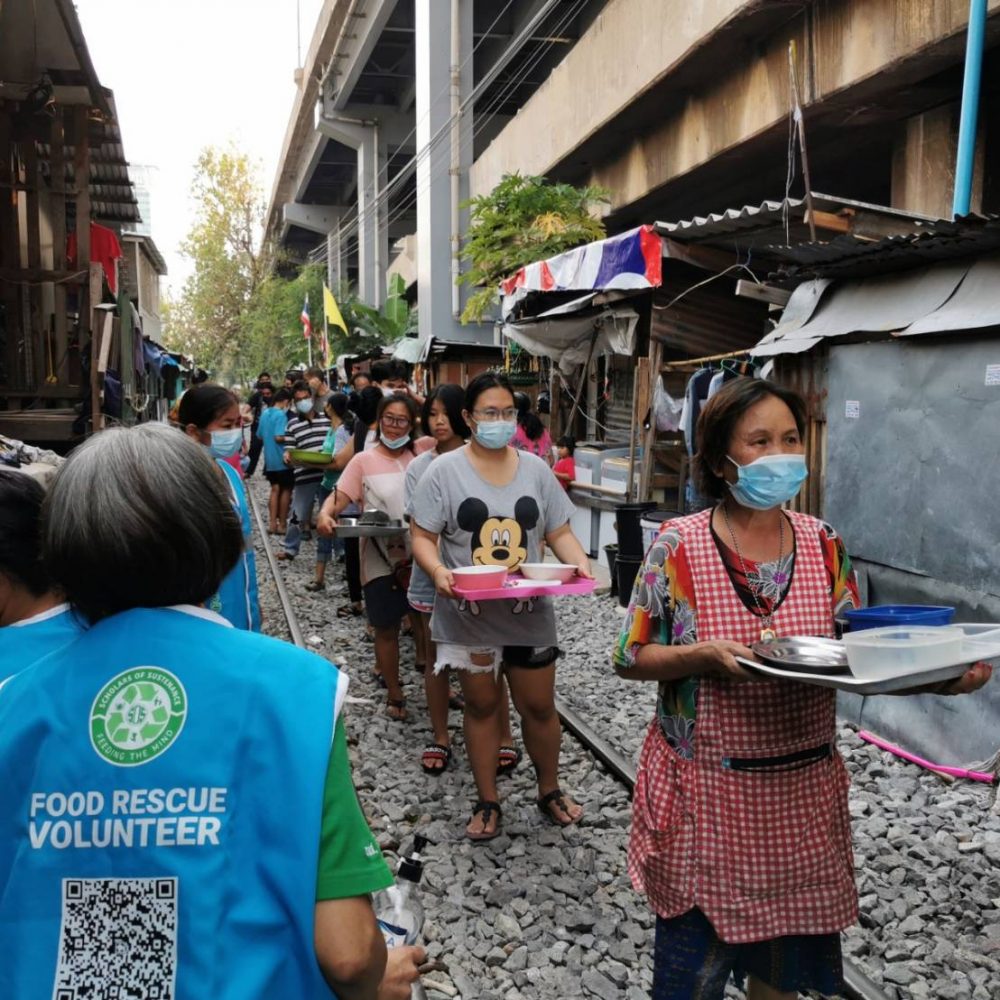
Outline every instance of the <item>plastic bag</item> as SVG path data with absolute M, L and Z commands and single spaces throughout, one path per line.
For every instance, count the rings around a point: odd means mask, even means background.
M 657 378 L 655 383 L 653 397 L 653 407 L 656 429 L 662 432 L 675 431 L 679 430 L 683 400 L 676 400 L 671 397 L 664 387 L 662 378 Z

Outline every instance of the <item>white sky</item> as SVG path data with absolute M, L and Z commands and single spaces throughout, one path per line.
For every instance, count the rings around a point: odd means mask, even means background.
M 167 262 L 169 287 L 178 292 L 191 267 L 177 249 L 192 224 L 193 212 L 188 193 L 197 156 L 205 145 L 224 145 L 230 140 L 260 163 L 265 199 L 269 197 L 295 92 L 293 76 L 296 63 L 296 0 L 75 0 L 91 57 L 101 83 L 114 91 L 127 161 L 157 167 L 152 194 L 152 236 Z M 304 59 L 323 0 L 298 0 L 301 11 L 301 50 Z

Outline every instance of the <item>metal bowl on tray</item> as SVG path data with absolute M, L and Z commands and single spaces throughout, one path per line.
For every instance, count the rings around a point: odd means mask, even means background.
M 761 661 L 771 666 L 805 673 L 832 674 L 846 673 L 848 669 L 846 651 L 839 641 L 823 637 L 789 636 L 753 644 L 751 648 L 755 656 Z
M 338 517 L 336 533 L 339 538 L 392 537 L 406 534 L 408 528 L 401 521 L 387 518 L 384 522 L 378 523 L 366 522 L 363 517 Z

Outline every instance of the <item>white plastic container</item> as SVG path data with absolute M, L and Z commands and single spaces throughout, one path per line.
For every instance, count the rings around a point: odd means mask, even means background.
M 846 633 L 842 638 L 851 672 L 855 677 L 876 680 L 918 674 L 961 662 L 965 635 L 964 630 L 956 626 L 891 626 Z

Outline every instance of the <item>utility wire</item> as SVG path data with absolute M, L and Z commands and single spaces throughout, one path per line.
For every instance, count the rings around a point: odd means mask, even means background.
M 587 0 L 576 0 L 575 4 L 560 16 L 559 22 L 551 28 L 548 41 L 540 45 L 522 66 L 490 100 L 486 108 L 467 137 L 463 141 L 463 151 L 479 136 L 497 114 L 510 94 L 526 79 L 555 43 L 551 39 L 559 34 L 581 11 Z M 421 194 L 450 168 L 450 164 L 433 174 L 425 184 L 406 196 L 378 228 L 379 233 L 408 212 Z M 360 229 L 356 211 L 340 228 L 341 255 L 346 256 L 354 253 L 359 242 L 356 236 Z M 443 126 L 413 159 L 418 161 L 430 155 L 434 147 L 448 137 L 447 127 Z M 327 246 L 325 241 L 308 255 L 313 262 L 324 262 L 327 258 Z M 390 193 L 388 184 L 384 190 L 384 198 L 388 198 Z M 344 245 L 345 233 L 348 242 Z M 450 116 L 449 123 L 456 117 Z

